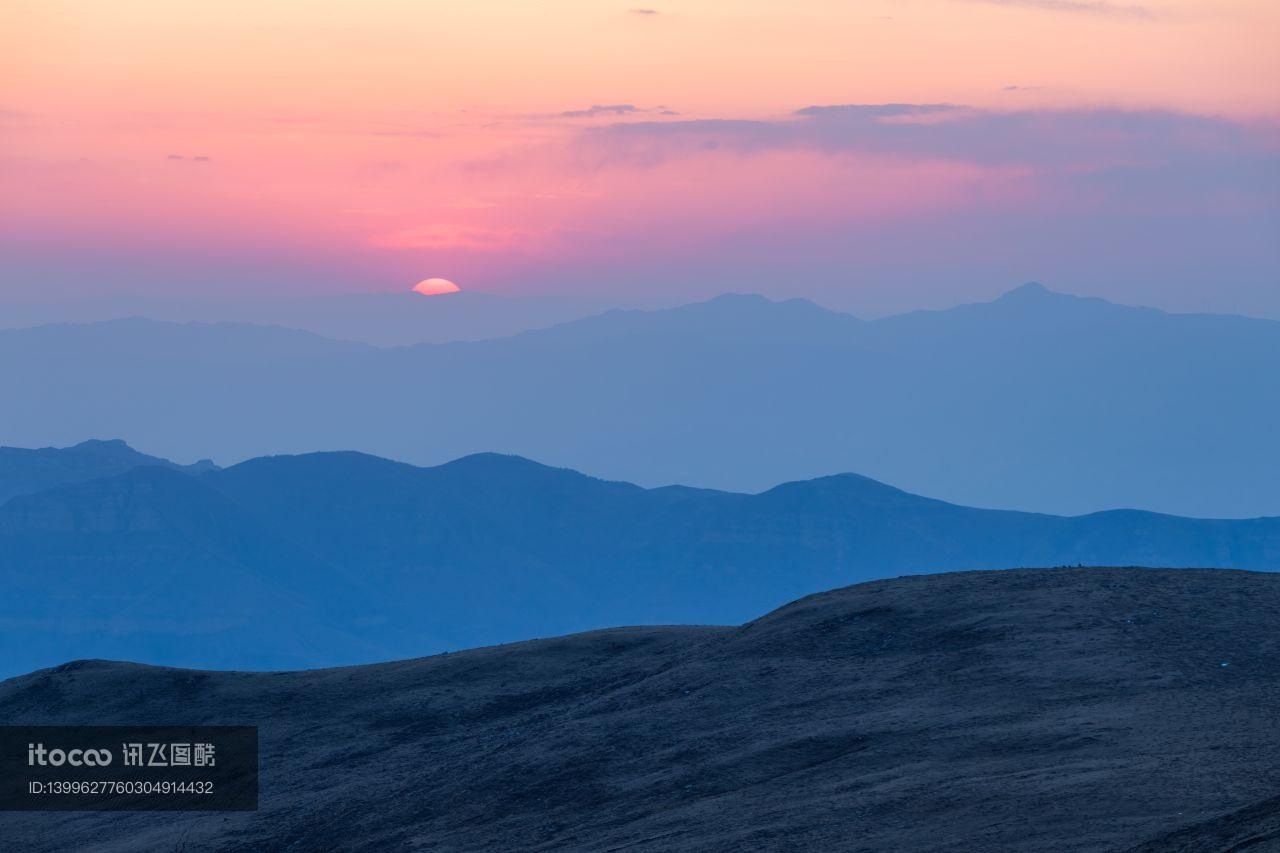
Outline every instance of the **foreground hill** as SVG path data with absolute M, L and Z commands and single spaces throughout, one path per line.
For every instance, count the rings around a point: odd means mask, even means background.
M 1280 323 L 1239 317 L 1178 315 L 1058 294 L 1030 284 L 992 302 L 865 322 L 803 301 L 732 295 L 663 311 L 616 311 L 498 340 L 384 349 L 338 342 L 280 328 L 131 321 L 0 331 L 0 444 L 70 443 L 91 435 L 120 435 L 174 459 L 208 455 L 223 464 L 266 454 L 345 448 L 431 465 L 476 452 L 499 450 L 649 487 L 674 483 L 749 492 L 837 471 L 853 471 L 957 503 L 1071 514 L 1124 506 L 1202 517 L 1280 516 L 1280 457 L 1274 442 L 1280 402 Z
M 645 489 L 497 454 L 476 455 L 434 468 L 420 468 L 351 452 L 260 458 L 196 475 L 155 466 L 12 498 L 0 508 L 0 639 L 6 648 L 0 675 L 11 675 L 78 657 L 111 657 L 171 665 L 277 670 L 369 662 L 627 624 L 734 624 L 808 593 L 860 581 L 911 573 L 1044 565 L 1150 565 L 1280 570 L 1280 518 L 1213 522 L 1122 510 L 1072 518 L 967 508 L 913 495 L 864 477 L 843 475 L 791 483 L 754 495 L 674 487 Z
M 402 849 L 596 851 L 744 850 L 979 851 L 1261 850 L 1274 837 L 1280 742 L 1275 736 L 1276 683 L 1280 683 L 1280 576 L 1216 570 L 1060 569 L 937 575 L 876 582 L 808 597 L 737 628 L 628 628 L 367 667 L 269 674 L 198 672 L 87 660 L 0 683 L 0 723 L 78 724 L 253 724 L 261 727 L 262 811 L 236 814 L 5 814 L 5 842 L 25 851 L 377 851 Z

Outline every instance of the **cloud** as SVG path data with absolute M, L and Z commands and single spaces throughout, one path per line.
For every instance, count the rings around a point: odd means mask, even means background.
M 655 16 L 659 14 L 657 10 L 649 8 L 633 8 L 629 10 L 630 14 L 642 16 Z
M 952 112 L 958 108 L 954 105 L 942 103 L 918 104 L 891 103 L 868 105 L 816 105 L 796 110 L 795 115 L 802 116 L 838 116 L 877 119 L 891 119 L 917 117 Z
M 188 156 L 177 154 L 168 154 L 165 159 L 172 161 L 182 161 L 186 160 L 191 162 L 206 163 L 212 162 L 212 158 L 204 155 Z
M 593 104 L 586 108 L 565 110 L 557 113 L 535 113 L 507 116 L 505 120 L 511 120 L 541 124 L 549 121 L 556 123 L 563 119 L 592 119 L 606 117 L 629 117 L 644 114 L 675 116 L 680 114 L 662 104 L 654 106 L 644 107 L 629 103 L 610 103 L 608 104 Z M 498 122 L 485 126 L 498 126 Z
M 564 111 L 558 115 L 569 118 L 596 117 L 602 115 L 628 115 L 643 111 L 631 104 L 615 104 L 603 105 L 597 104 L 585 109 Z
M 1142 162 L 1197 159 L 1275 151 L 1266 134 L 1229 119 L 1159 110 L 1086 109 L 995 111 L 948 104 L 890 104 L 813 105 L 775 120 L 708 119 L 628 122 L 583 130 L 582 145 L 618 155 L 630 153 L 652 163 L 685 150 L 705 150 L 712 146 L 740 153 L 785 149 L 806 149 L 1005 165 L 1064 166 L 1102 162 Z
M 1107 0 L 963 0 L 967 2 L 1057 12 L 1090 14 L 1113 17 L 1139 19 L 1153 19 L 1158 17 L 1155 11 L 1146 6 L 1131 4 L 1114 3 Z

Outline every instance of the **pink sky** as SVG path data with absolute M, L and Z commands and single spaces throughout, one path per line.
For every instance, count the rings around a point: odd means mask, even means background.
M 492 292 L 583 291 L 693 297 L 748 288 L 870 310 L 950 303 L 1037 278 L 1065 289 L 1175 307 L 1280 315 L 1280 256 L 1272 243 L 1277 225 L 1280 4 L 1263 0 L 908 0 L 654 3 L 651 15 L 599 2 L 221 2 L 16 0 L 0 9 L 1 246 L 0 296 L 57 298 L 99 290 L 396 290 L 433 275 Z

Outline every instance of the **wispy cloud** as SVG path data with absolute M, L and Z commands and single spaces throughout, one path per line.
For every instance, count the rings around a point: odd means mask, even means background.
M 650 8 L 633 8 L 628 11 L 632 14 L 642 16 L 654 16 L 660 14 L 657 10 Z
M 795 115 L 807 117 L 837 117 L 879 121 L 916 119 L 927 116 L 954 113 L 961 108 L 945 103 L 912 104 L 906 103 L 889 103 L 885 104 L 824 105 L 809 106 L 795 111 Z
M 615 104 L 603 105 L 597 104 L 585 109 L 564 111 L 560 113 L 560 117 L 576 118 L 587 117 L 595 117 L 603 115 L 628 115 L 643 111 L 631 104 Z
M 1144 5 L 1109 2 L 1105 0 L 963 0 L 963 2 L 988 4 L 1064 13 L 1080 13 L 1122 18 L 1143 19 L 1153 19 L 1158 17 L 1156 11 Z
M 853 104 L 810 106 L 774 120 L 710 119 L 622 122 L 584 129 L 576 144 L 575 157 L 584 168 L 653 167 L 671 159 L 718 151 L 745 155 L 783 150 L 876 156 L 1069 171 L 1112 166 L 1276 161 L 1277 149 L 1269 135 L 1249 125 L 1221 118 L 1161 110 L 1086 109 L 1063 110 L 1037 109 L 998 111 L 946 104 Z

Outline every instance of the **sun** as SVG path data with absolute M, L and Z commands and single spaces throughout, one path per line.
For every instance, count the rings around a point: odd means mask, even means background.
M 418 282 L 412 289 L 413 292 L 426 296 L 433 296 L 459 292 L 460 288 L 453 282 L 443 278 L 433 277 Z

